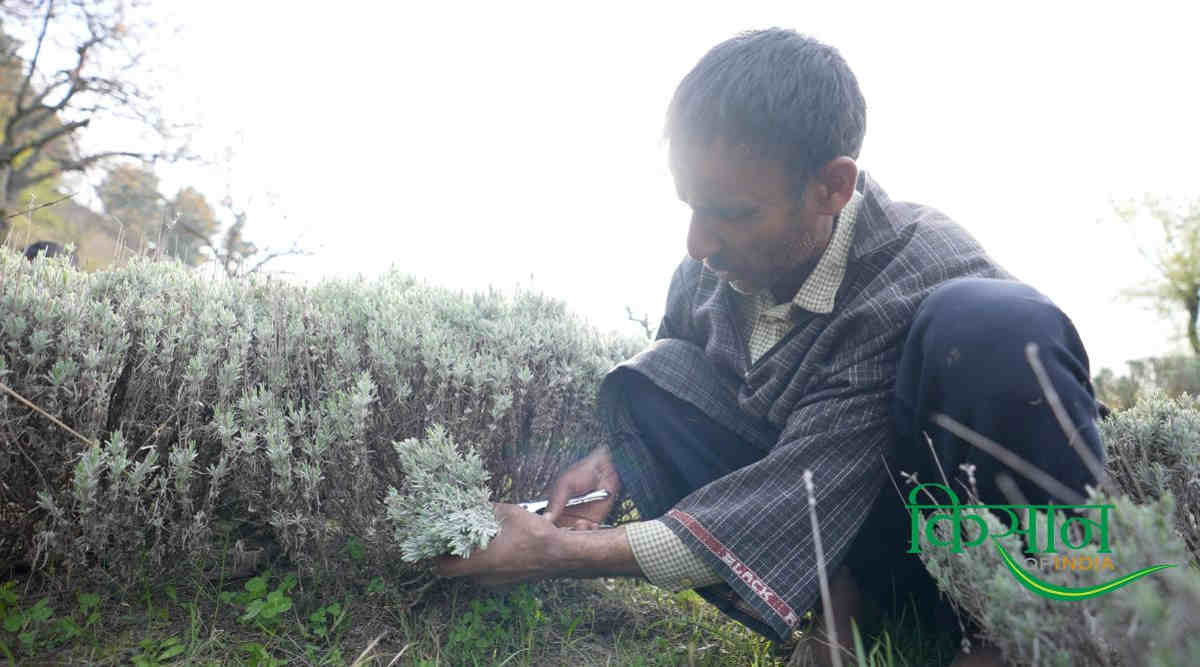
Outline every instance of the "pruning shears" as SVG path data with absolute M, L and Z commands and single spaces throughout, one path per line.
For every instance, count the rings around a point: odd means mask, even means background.
M 600 489 L 583 495 L 571 498 L 566 503 L 566 507 L 570 507 L 606 499 L 610 496 L 609 492 L 605 489 Z M 549 499 L 540 500 L 517 503 L 517 505 L 529 512 L 536 514 L 540 514 L 546 510 L 549 504 Z

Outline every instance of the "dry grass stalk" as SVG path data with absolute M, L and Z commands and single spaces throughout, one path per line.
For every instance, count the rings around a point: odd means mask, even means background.
M 371 653 L 374 648 L 387 633 L 386 631 L 379 635 L 373 640 L 367 646 L 351 664 L 351 667 L 361 667 L 375 660 L 375 655 Z
M 1083 504 L 1087 501 L 1082 495 L 1074 491 L 1007 448 L 980 434 L 943 413 L 931 413 L 931 421 L 945 428 L 964 440 L 987 453 L 1014 470 L 1018 472 L 1049 493 L 1067 504 Z
M 1031 342 L 1026 345 L 1026 357 L 1056 418 L 1068 440 L 1068 445 L 1075 450 L 1097 481 L 1097 488 L 1106 488 L 1108 483 L 1106 473 L 1103 466 L 1096 456 L 1083 443 L 1078 429 L 1072 422 L 1038 355 L 1038 344 Z
M 816 503 L 811 470 L 805 469 L 804 474 L 804 481 L 808 496 L 809 513 L 813 530 L 814 548 L 816 556 L 819 584 L 823 607 L 823 612 L 832 663 L 835 667 L 841 667 L 841 648 L 838 638 L 833 615 L 833 609 L 825 560 L 816 511 Z
M 50 420 L 54 424 L 65 430 L 89 446 L 98 446 L 97 442 L 90 440 L 45 411 L 3 383 L 0 383 L 0 389 L 11 395 L 26 406 Z

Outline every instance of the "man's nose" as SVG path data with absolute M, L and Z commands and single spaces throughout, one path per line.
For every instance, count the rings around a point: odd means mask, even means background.
M 687 240 L 687 251 L 690 257 L 698 261 L 702 261 L 717 253 L 721 247 L 721 242 L 710 227 L 693 214 L 690 222 Z

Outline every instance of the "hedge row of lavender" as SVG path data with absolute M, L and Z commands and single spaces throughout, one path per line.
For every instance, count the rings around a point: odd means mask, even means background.
M 922 551 L 926 567 L 959 608 L 974 617 L 991 643 L 1001 648 L 1010 665 L 1190 666 L 1200 664 L 1200 636 L 1195 631 L 1200 611 L 1200 400 L 1186 395 L 1174 398 L 1151 392 L 1130 409 L 1119 411 L 1100 423 L 1112 490 L 1091 500 L 1095 504 L 1114 504 L 1111 526 L 1113 570 L 1080 571 L 1054 568 L 1036 571 L 1037 575 L 1055 584 L 1076 587 L 1099 584 L 1142 568 L 1164 563 L 1176 565 L 1111 593 L 1076 601 L 1053 600 L 1030 593 L 1010 574 L 991 543 L 956 554 L 937 548 Z M 993 535 L 1008 531 L 989 513 L 970 510 L 988 522 Z M 1006 540 L 1009 553 L 1017 556 L 1023 547 L 1014 536 Z M 1097 556 L 1095 546 L 1067 554 Z
M 427 285 L 397 273 L 372 281 L 328 281 L 308 288 L 265 278 L 215 281 L 175 264 L 138 261 L 120 269 L 85 275 L 53 259 L 31 263 L 6 249 L 0 253 L 0 381 L 94 443 L 85 443 L 5 393 L 0 395 L 0 559 L 97 567 L 116 573 L 135 559 L 154 564 L 203 561 L 219 554 L 214 525 L 227 520 L 261 526 L 302 566 L 326 562 L 352 536 L 382 556 L 393 549 L 383 499 L 401 479 L 393 443 L 424 436 L 429 428 L 440 425 L 460 448 L 474 447 L 492 475 L 488 484 L 493 498 L 512 500 L 535 496 L 567 461 L 598 444 L 601 432 L 593 414 L 594 393 L 605 370 L 636 352 L 641 341 L 602 335 L 576 318 L 559 302 L 531 292 L 463 294 Z

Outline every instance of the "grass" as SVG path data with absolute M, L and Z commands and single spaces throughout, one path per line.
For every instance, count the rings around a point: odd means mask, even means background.
M 491 592 L 460 581 L 439 581 L 414 598 L 411 589 L 377 578 L 364 587 L 338 587 L 300 579 L 292 572 L 266 573 L 220 586 L 198 574 L 180 582 L 146 582 L 137 590 L 54 591 L 54 581 L 44 577 L 7 582 L 0 590 L 0 659 L 9 664 L 63 664 L 430 665 L 785 665 L 791 646 L 778 646 L 727 619 L 692 592 L 673 594 L 630 580 L 558 581 Z
M 57 580 L 41 575 L 0 585 L 0 664 L 38 664 L 149 665 L 172 664 L 273 666 L 278 665 L 624 665 L 648 667 L 673 665 L 783 667 L 805 635 L 799 633 L 787 643 L 769 641 L 724 616 L 693 592 L 669 593 L 645 583 L 627 579 L 565 580 L 490 591 L 463 581 L 437 581 L 415 594 L 413 584 L 375 576 L 365 586 L 298 578 L 295 572 L 281 570 L 228 582 L 211 581 L 200 572 L 157 582 L 147 575 L 138 589 L 56 590 Z M 937 641 L 904 616 L 883 619 L 847 640 L 863 658 L 845 663 L 875 667 L 945 664 L 957 648 Z

